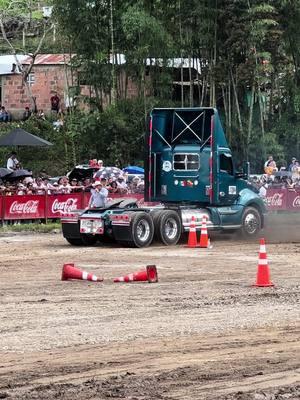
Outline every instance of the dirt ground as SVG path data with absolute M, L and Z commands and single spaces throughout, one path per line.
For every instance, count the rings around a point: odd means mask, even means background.
M 166 247 L 155 245 L 145 249 L 127 249 L 116 246 L 72 247 L 58 234 L 29 235 L 25 234 L 0 236 L 0 399 L 125 399 L 129 400 L 164 399 L 280 400 L 300 398 L 300 326 L 299 322 L 300 234 L 291 217 L 291 225 L 272 238 L 272 229 L 267 232 L 267 251 L 272 279 L 276 286 L 268 288 L 251 287 L 256 278 L 259 246 L 258 241 L 250 243 L 225 236 L 214 237 L 212 249 L 189 249 L 181 245 Z M 159 276 L 159 283 L 113 283 L 113 277 L 140 270 L 148 264 L 156 264 Z M 73 261 L 78 267 L 105 278 L 103 283 L 80 281 L 61 281 L 62 265 Z

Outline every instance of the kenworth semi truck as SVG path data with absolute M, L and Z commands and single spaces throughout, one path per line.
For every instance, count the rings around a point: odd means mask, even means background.
M 86 209 L 72 217 L 62 218 L 62 229 L 64 237 L 71 245 L 91 245 L 99 241 L 113 240 L 125 246 L 142 247 L 150 245 L 154 238 L 166 245 L 173 245 L 177 243 L 184 232 L 188 232 L 192 218 L 194 217 L 197 231 L 201 229 L 202 217 L 206 216 L 208 230 L 218 230 L 226 232 L 238 231 L 245 237 L 250 238 L 258 234 L 265 224 L 266 210 L 264 203 L 255 190 L 247 181 L 249 168 L 246 162 L 242 172 L 236 170 L 235 164 L 222 127 L 218 112 L 215 108 L 156 108 L 150 113 L 149 129 L 146 135 L 145 178 L 145 189 L 144 196 L 147 206 L 139 206 L 136 199 L 120 199 L 101 209 Z

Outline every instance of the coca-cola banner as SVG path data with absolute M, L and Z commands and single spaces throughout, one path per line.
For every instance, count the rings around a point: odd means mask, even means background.
M 83 201 L 83 197 L 82 193 L 72 193 L 74 194 L 69 194 L 51 195 L 47 196 L 47 218 L 60 218 L 64 216 L 71 215 L 74 211 L 79 210 L 84 208 Z
M 5 220 L 35 219 L 45 219 L 45 195 L 21 195 L 19 196 L 5 196 L 4 203 L 4 211 L 3 216 Z
M 267 205 L 268 210 L 275 210 L 273 211 L 279 210 L 283 210 L 287 209 L 287 190 L 283 189 L 267 189 L 267 192 L 265 200 Z
M 300 191 L 296 192 L 293 191 L 289 191 L 287 196 L 288 198 L 287 205 L 288 203 L 288 208 L 289 210 L 298 211 L 300 212 Z

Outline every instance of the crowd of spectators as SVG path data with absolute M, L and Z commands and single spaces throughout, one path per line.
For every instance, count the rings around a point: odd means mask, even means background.
M 40 195 L 45 194 L 51 195 L 56 194 L 63 194 L 78 193 L 83 191 L 88 192 L 93 188 L 98 181 L 97 179 L 87 178 L 79 182 L 76 178 L 70 180 L 66 175 L 58 179 L 58 181 L 53 181 L 51 177 L 46 176 L 34 178 L 30 176 L 12 182 L 10 181 L 4 181 L 0 182 L 0 195 L 24 195 L 28 194 L 31 195 L 36 194 Z M 144 190 L 144 182 L 140 177 L 136 176 L 127 183 L 124 176 L 115 179 L 111 178 L 108 179 L 104 178 L 101 179 L 103 186 L 107 189 L 109 194 L 143 194 Z
M 250 180 L 251 184 L 258 190 L 261 197 L 265 197 L 268 188 L 279 189 L 286 189 L 292 191 L 300 190 L 300 164 L 298 160 L 294 157 L 292 158 L 291 162 L 288 166 L 284 163 L 279 167 L 273 157 L 270 155 L 264 165 L 264 174 L 259 175 L 251 175 Z
M 31 171 L 27 171 L 29 176 L 24 176 L 10 181 L 9 175 L 7 180 L 4 179 L 0 180 L 0 195 L 31 195 L 36 194 L 41 195 L 46 194 L 50 195 L 57 194 L 66 194 L 83 192 L 90 192 L 101 179 L 102 186 L 106 188 L 109 194 L 143 194 L 144 190 L 144 181 L 142 176 L 129 176 L 125 173 L 109 177 L 101 176 L 97 178 L 92 177 L 86 177 L 81 180 L 75 177 L 70 178 L 66 176 L 59 177 L 58 179 L 52 178 L 43 170 L 38 177 L 31 176 Z M 16 152 L 12 152 L 7 161 L 7 170 L 16 171 L 22 167 L 18 160 Z M 89 165 L 97 168 L 101 172 L 103 168 L 103 161 L 91 160 Z

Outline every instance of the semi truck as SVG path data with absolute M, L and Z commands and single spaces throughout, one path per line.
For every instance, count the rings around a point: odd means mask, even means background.
M 241 171 L 237 170 L 230 147 L 227 142 L 217 109 L 209 107 L 200 108 L 154 108 L 150 114 L 149 127 L 145 139 L 145 189 L 144 194 L 145 204 L 140 205 L 136 199 L 119 199 L 101 209 L 87 209 L 61 220 L 63 236 L 71 245 L 92 245 L 99 241 L 103 242 L 112 240 L 126 246 L 135 247 L 149 246 L 154 239 L 166 245 L 176 245 L 182 234 L 189 231 L 192 217 L 196 225 L 196 230 L 200 230 L 203 218 L 205 215 L 208 229 L 226 232 L 238 232 L 246 238 L 255 237 L 266 224 L 266 206 L 253 186 L 248 182 L 249 164 L 245 162 Z

